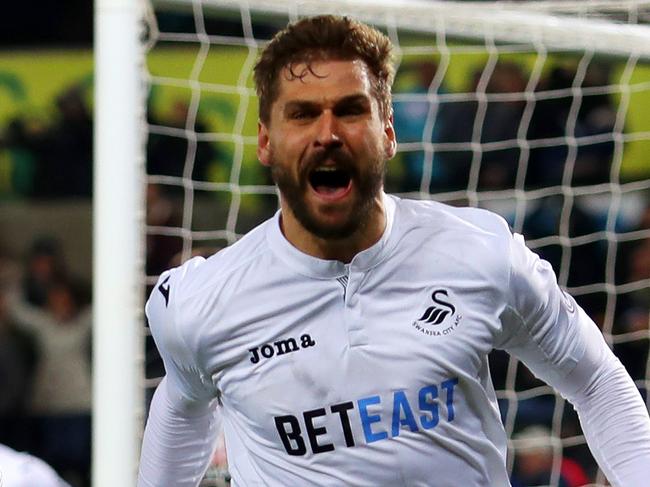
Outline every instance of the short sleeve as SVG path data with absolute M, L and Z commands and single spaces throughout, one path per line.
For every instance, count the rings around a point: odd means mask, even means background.
M 197 363 L 198 351 L 192 349 L 188 346 L 187 333 L 193 332 L 183 327 L 183 321 L 190 318 L 191 309 L 183 309 L 182 290 L 183 275 L 187 272 L 186 266 L 189 262 L 182 267 L 166 271 L 161 275 L 151 293 L 145 307 L 146 314 L 151 332 L 159 352 L 163 360 L 171 394 L 179 396 L 170 398 L 183 403 L 205 402 L 214 398 L 216 394 L 210 379 Z
M 582 331 L 588 326 L 595 326 L 591 320 L 568 293 L 560 289 L 551 265 L 527 248 L 521 235 L 514 234 L 510 240 L 509 251 L 510 272 L 506 291 L 507 303 L 501 316 L 502 332 L 495 347 L 504 349 L 524 362 L 536 376 L 556 387 L 570 374 L 585 353 L 586 342 Z

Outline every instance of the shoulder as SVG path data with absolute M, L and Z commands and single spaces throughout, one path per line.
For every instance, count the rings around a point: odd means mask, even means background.
M 490 284 L 497 288 L 503 288 L 507 285 L 510 266 L 510 243 L 512 236 L 508 224 L 501 216 L 486 210 L 474 208 L 459 208 L 432 201 L 398 200 L 395 222 L 399 253 L 407 253 L 420 262 L 424 259 L 439 270 L 444 269 L 453 269 L 452 274 L 457 275 L 461 273 L 465 278 Z
M 444 231 L 461 232 L 469 237 L 474 236 L 494 237 L 499 240 L 510 240 L 512 236 L 508 224 L 503 217 L 488 210 L 469 207 L 456 207 L 433 201 L 427 201 L 403 199 L 397 199 L 397 204 L 400 214 L 401 224 L 408 228 L 423 228 L 438 232 Z
M 162 272 L 151 292 L 145 308 L 149 326 L 159 348 L 163 348 L 171 352 L 192 354 L 199 342 L 204 324 L 212 321 L 220 303 L 224 298 L 233 279 L 242 269 L 257 265 L 266 254 L 266 223 L 256 228 L 234 244 L 207 258 L 201 257 L 194 257 L 178 267 Z
M 234 244 L 218 252 L 207 258 L 201 257 L 194 257 L 180 266 L 166 271 L 161 274 L 150 296 L 149 304 L 158 303 L 169 309 L 172 305 L 176 308 L 182 307 L 186 301 L 213 289 L 224 285 L 230 277 L 243 267 L 249 266 L 253 262 L 264 255 L 266 247 L 266 236 L 265 228 L 268 222 L 257 227 Z
M 36 486 L 43 487 L 69 487 L 55 472 L 50 466 L 43 461 L 35 457 L 25 453 L 15 451 L 3 445 L 0 445 L 0 480 L 4 481 L 7 486 L 20 487 Z

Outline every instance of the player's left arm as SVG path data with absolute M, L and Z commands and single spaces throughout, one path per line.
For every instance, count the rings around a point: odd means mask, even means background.
M 522 236 L 515 235 L 510 241 L 510 267 L 506 307 L 501 317 L 503 332 L 498 345 L 519 358 L 540 378 L 548 383 L 573 404 L 578 413 L 582 427 L 593 455 L 611 483 L 617 487 L 640 487 L 648 485 L 650 477 L 650 418 L 639 392 L 623 366 L 608 347 L 598 327 L 577 304 L 575 300 L 558 287 L 555 275 L 550 265 L 525 247 Z

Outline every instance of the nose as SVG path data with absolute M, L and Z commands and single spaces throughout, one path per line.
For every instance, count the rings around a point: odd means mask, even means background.
M 334 145 L 341 145 L 342 143 L 339 132 L 339 125 L 336 117 L 331 110 L 325 110 L 319 118 L 316 138 L 314 142 L 316 147 L 328 147 Z

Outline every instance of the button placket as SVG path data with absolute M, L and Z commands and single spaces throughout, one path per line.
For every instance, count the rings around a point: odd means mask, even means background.
M 350 267 L 348 274 L 348 280 L 345 299 L 345 308 L 344 313 L 345 321 L 347 326 L 349 341 L 351 347 L 365 345 L 369 342 L 362 322 L 362 304 L 359 294 L 359 290 L 363 277 L 363 273 Z

